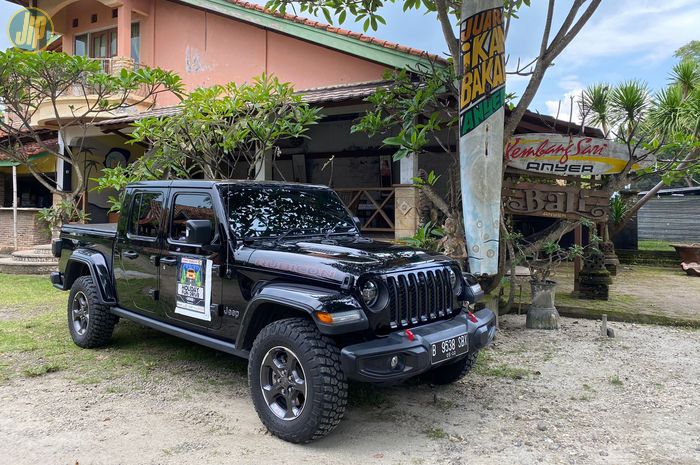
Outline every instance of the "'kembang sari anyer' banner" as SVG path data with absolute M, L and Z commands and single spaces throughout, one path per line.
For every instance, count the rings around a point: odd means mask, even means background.
M 462 21 L 460 29 L 460 40 L 463 74 L 460 89 L 460 156 L 462 201 L 469 266 L 472 273 L 479 275 L 495 275 L 498 271 L 499 228 L 502 178 L 505 81 L 505 37 L 503 25 L 503 0 L 464 0 L 462 10 Z

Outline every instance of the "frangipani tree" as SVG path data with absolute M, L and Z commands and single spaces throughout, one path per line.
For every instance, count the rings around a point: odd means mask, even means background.
M 169 92 L 178 95 L 182 92 L 182 82 L 177 74 L 159 69 L 140 68 L 134 71 L 125 69 L 113 74 L 106 73 L 101 62 L 80 56 L 74 56 L 59 52 L 28 53 L 13 48 L 0 53 L 0 99 L 2 106 L 0 128 L 6 135 L 0 142 L 0 151 L 11 160 L 25 165 L 38 181 L 52 193 L 60 195 L 66 202 L 73 202 L 78 195 L 85 190 L 86 180 L 78 156 L 83 150 L 84 137 L 93 123 L 106 112 L 121 111 L 154 101 L 158 94 Z M 35 169 L 29 161 L 25 148 L 26 144 L 34 144 L 41 150 L 72 166 L 76 181 L 69 192 L 62 191 L 55 178 Z M 69 130 L 76 135 L 77 146 L 65 145 L 62 151 L 56 143 L 47 142 L 43 136 L 47 129 L 34 124 L 39 110 L 46 111 L 46 107 L 52 116 L 52 128 L 62 135 Z M 70 96 L 78 102 L 71 104 L 69 114 L 62 110 L 62 98 Z
M 165 117 L 148 117 L 134 123 L 131 143 L 147 143 L 151 148 L 144 156 L 128 166 L 104 170 L 104 176 L 98 180 L 98 189 L 113 188 L 120 190 L 128 183 L 136 180 L 200 177 L 211 179 L 225 179 L 235 177 L 236 168 L 243 167 L 244 178 L 255 179 L 265 163 L 274 163 L 274 158 L 280 154 L 279 143 L 289 139 L 305 137 L 309 128 L 319 120 L 320 108 L 314 108 L 303 102 L 290 83 L 280 82 L 277 77 L 264 74 L 244 84 L 231 83 L 193 90 L 184 97 L 176 114 Z M 119 209 L 119 198 L 111 198 L 113 211 Z

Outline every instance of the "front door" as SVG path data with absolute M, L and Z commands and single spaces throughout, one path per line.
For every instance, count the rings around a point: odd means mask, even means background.
M 217 231 L 217 217 L 211 195 L 206 192 L 193 192 L 179 191 L 170 196 L 167 235 L 164 239 L 163 253 L 160 262 L 160 311 L 169 320 L 181 326 L 197 329 L 215 330 L 221 327 L 221 317 L 218 311 L 218 304 L 221 303 L 222 285 L 221 270 L 222 260 L 219 254 L 207 253 L 200 247 L 185 243 L 186 220 L 211 220 L 213 230 Z M 214 238 L 214 243 L 219 243 L 220 239 L 217 234 Z
M 156 314 L 159 284 L 158 279 L 158 262 L 162 247 L 161 220 L 166 189 L 150 189 L 142 191 L 137 190 L 125 199 L 125 211 L 129 212 L 128 217 L 122 217 L 118 228 L 120 232 L 116 240 L 114 260 L 115 280 L 120 306 L 135 311 L 152 315 Z

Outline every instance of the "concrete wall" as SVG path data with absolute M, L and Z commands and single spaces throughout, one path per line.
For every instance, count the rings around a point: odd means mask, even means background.
M 273 74 L 283 81 L 293 83 L 296 89 L 300 89 L 381 79 L 386 67 L 378 64 L 236 20 L 165 0 L 125 0 L 119 10 L 131 15 L 131 22 L 140 22 L 141 46 L 141 62 L 146 65 L 171 70 L 179 74 L 189 89 L 234 81 L 240 84 L 264 73 Z M 95 0 L 79 0 L 58 11 L 54 16 L 55 28 L 64 35 L 63 51 L 73 53 L 74 37 L 81 34 L 116 27 L 120 19 L 111 17 L 113 9 Z M 177 102 L 174 96 L 163 95 L 159 97 L 158 105 L 169 105 Z M 93 14 L 97 16 L 97 22 L 91 23 Z M 73 27 L 73 20 L 78 20 L 78 27 Z M 120 41 L 127 37 L 130 33 L 121 35 Z
M 155 30 L 153 62 L 148 64 L 172 70 L 180 74 L 188 88 L 235 81 L 241 83 L 263 73 L 275 74 L 282 81 L 291 82 L 299 89 L 380 79 L 386 67 L 359 58 L 260 28 L 246 23 L 163 0 L 155 0 L 154 26 Z M 164 98 L 158 104 L 174 103 L 173 98 Z

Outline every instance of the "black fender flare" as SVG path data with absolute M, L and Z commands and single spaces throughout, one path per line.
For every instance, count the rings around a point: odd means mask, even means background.
M 79 248 L 73 251 L 67 262 L 63 282 L 63 286 L 65 290 L 69 290 L 76 279 L 85 274 L 83 271 L 86 267 L 91 277 L 97 286 L 99 302 L 102 305 L 116 305 L 116 295 L 109 266 L 106 259 L 102 253 L 88 249 Z
M 316 286 L 290 283 L 269 283 L 258 290 L 250 301 L 243 315 L 237 341 L 241 341 L 243 345 L 250 345 L 260 329 L 255 323 L 261 318 L 266 321 L 261 314 L 269 304 L 279 306 L 309 317 L 323 334 L 333 335 L 365 330 L 369 328 L 369 321 L 358 301 L 352 296 L 340 291 Z M 314 313 L 323 311 L 331 313 L 359 309 L 362 316 L 361 320 L 343 324 L 327 324 L 319 321 Z

